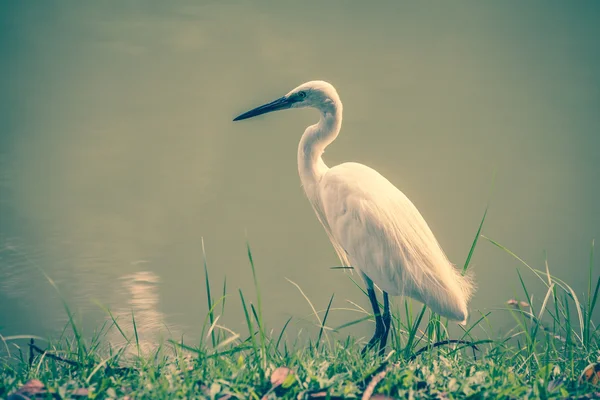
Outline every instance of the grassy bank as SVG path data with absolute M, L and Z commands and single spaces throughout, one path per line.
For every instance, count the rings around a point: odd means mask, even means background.
M 448 323 L 424 308 L 413 310 L 408 302 L 394 315 L 391 342 L 383 358 L 373 352 L 362 357 L 360 351 L 364 343 L 337 333 L 340 329 L 372 319 L 369 314 L 338 327 L 327 325 L 332 303 L 320 310 L 308 300 L 319 329 L 314 337 L 295 341 L 285 333 L 290 321 L 275 331 L 264 325 L 259 281 L 250 250 L 248 254 L 256 291 L 254 304 L 240 291 L 229 293 L 225 283 L 216 290 L 210 283 L 208 268 L 205 264 L 208 313 L 203 324 L 201 343 L 190 343 L 177 339 L 162 341 L 151 351 L 145 351 L 140 344 L 133 315 L 133 334 L 126 334 L 117 319 L 107 310 L 107 321 L 94 335 L 86 336 L 79 330 L 66 301 L 64 305 L 70 322 L 61 336 L 50 342 L 41 341 L 27 342 L 25 337 L 1 337 L 3 349 L 0 397 L 4 398 L 18 390 L 27 397 L 68 398 L 272 398 L 377 398 L 382 395 L 392 398 L 590 398 L 600 394 L 598 383 L 579 379 L 586 367 L 600 359 L 600 332 L 592 320 L 600 286 L 600 280 L 593 279 L 593 245 L 590 257 L 588 286 L 586 293 L 578 294 L 564 281 L 552 275 L 548 269 L 534 269 L 494 240 L 483 238 L 522 263 L 523 270 L 530 270 L 547 288 L 544 298 L 533 300 L 523 278 L 519 275 L 522 297 L 508 302 L 506 309 L 514 318 L 514 328 L 500 335 L 473 338 L 472 331 L 493 332 L 489 313 L 472 316 L 470 324 L 449 338 Z M 246 332 L 234 332 L 219 324 L 229 298 L 240 298 L 247 326 Z M 127 344 L 119 348 L 110 347 L 105 336 L 112 331 L 118 331 Z M 476 244 L 475 240 L 464 266 L 466 270 Z M 29 392 L 22 387 L 27 381 Z

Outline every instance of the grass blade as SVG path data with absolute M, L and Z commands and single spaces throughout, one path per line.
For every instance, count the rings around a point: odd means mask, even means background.
M 322 322 L 318 314 L 318 313 L 312 303 L 303 291 L 300 286 L 291 280 L 287 278 L 286 279 L 286 280 L 295 286 L 306 300 L 310 306 L 316 318 L 319 323 L 319 325 L 322 325 Z
M 278 349 L 279 347 L 280 342 L 286 329 L 288 325 L 292 319 L 290 316 L 284 325 L 281 332 L 280 333 L 276 342 L 275 349 Z
M 487 205 L 480 223 L 476 234 L 463 267 L 462 272 L 463 276 L 466 273 L 468 268 L 476 246 L 478 242 L 487 214 L 489 205 Z
M 216 349 L 222 348 L 226 346 L 236 340 L 239 339 L 240 335 L 238 334 L 234 334 L 217 345 Z
M 422 319 L 428 306 L 423 305 L 419 314 L 417 318 L 414 322 L 410 330 L 405 349 L 405 357 L 408 358 L 413 346 L 415 337 Z
M 221 314 L 224 314 L 225 304 L 226 299 L 226 295 L 227 291 L 226 292 L 227 286 L 227 279 L 225 276 L 223 284 L 223 289 L 222 293 L 223 301 L 221 309 Z
M 210 287 L 210 282 L 208 272 L 206 255 L 204 241 L 201 237 L 201 244 L 203 257 L 203 261 L 205 276 L 205 280 L 206 290 L 210 324 L 213 325 L 214 323 L 214 313 L 212 303 L 212 299 Z M 216 346 L 216 339 L 213 331 L 211 331 L 211 340 L 213 348 Z
M 121 335 L 125 340 L 128 343 L 130 343 L 130 340 L 126 335 L 118 323 L 117 320 L 112 313 L 108 307 L 106 307 L 99 302 L 95 302 L 98 306 L 104 310 L 110 317 L 114 326 L 115 326 Z
M 239 290 L 238 288 L 240 296 L 248 329 L 252 346 L 255 356 L 258 360 L 258 350 L 256 344 L 256 343 L 253 332 L 253 325 L 251 321 L 243 294 L 240 288 Z
M 462 271 L 463 276 L 466 273 L 478 242 L 479 238 L 480 238 L 482 229 L 488 212 L 490 200 L 494 188 L 496 175 L 496 171 L 494 171 L 491 184 L 489 190 L 488 199 L 483 216 L 481 220 L 476 234 L 470 249 L 464 265 Z
M 318 350 L 319 345 L 323 332 L 328 315 L 334 296 L 334 294 L 332 294 L 328 305 L 324 315 L 323 321 L 321 325 L 320 329 L 316 343 L 316 347 Z
M 263 356 L 263 369 L 266 369 L 266 356 L 267 358 L 266 350 L 265 335 L 264 325 L 262 317 L 262 310 L 261 293 L 258 282 L 254 263 L 250 246 L 248 242 L 246 242 L 248 258 L 251 266 L 253 278 L 257 300 L 257 306 L 258 310 L 257 323 L 259 330 L 259 334 Z
M 138 334 L 137 327 L 134 315 L 133 310 L 131 311 L 132 321 L 133 326 L 136 342 L 137 350 L 138 354 L 138 358 L 142 357 L 141 356 L 141 352 Z
M 369 314 L 369 315 L 343 324 L 333 329 L 336 332 L 340 331 L 340 330 L 357 324 L 372 319 L 372 315 Z

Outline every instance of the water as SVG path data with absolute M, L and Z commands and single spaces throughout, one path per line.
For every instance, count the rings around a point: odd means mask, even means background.
M 111 309 L 128 330 L 132 310 L 146 344 L 171 333 L 197 339 L 206 311 L 202 238 L 217 298 L 227 276 L 227 313 L 219 322 L 238 332 L 245 332 L 237 289 L 254 299 L 245 241 L 252 246 L 268 325 L 278 330 L 289 316 L 295 317 L 291 332 L 311 328 L 310 306 L 285 277 L 297 283 L 320 310 L 335 292 L 334 308 L 352 307 L 346 300 L 369 305 L 344 273 L 330 268 L 339 262 L 301 189 L 296 167 L 296 145 L 305 127 L 315 121 L 315 113 L 307 110 L 282 112 L 235 124 L 233 116 L 275 98 L 308 79 L 326 79 L 338 88 L 345 110 L 342 133 L 324 156 L 329 165 L 351 160 L 371 165 L 404 191 L 419 208 L 454 264 L 463 265 L 486 204 L 493 176 L 497 174 L 484 233 L 540 268 L 546 251 L 553 272 L 584 292 L 591 240 L 600 235 L 600 156 L 600 44 L 600 8 L 592 2 L 574 7 L 557 3 L 538 6 L 516 2 L 435 4 L 389 2 L 373 7 L 365 2 L 159 2 L 116 1 L 99 3 L 3 4 L 0 16 L 0 333 L 50 335 L 60 332 L 67 320 L 60 299 L 41 271 L 54 281 L 88 333 L 107 316 L 99 304 Z M 522 293 L 515 269 L 519 262 L 482 240 L 472 263 L 479 289 L 470 306 L 473 314 L 503 307 L 506 300 Z M 330 315 L 333 326 L 361 316 L 352 311 L 334 311 Z M 369 335 L 370 327 L 364 324 L 345 331 L 357 335 Z M 543 296 L 531 273 L 524 271 L 525 279 Z

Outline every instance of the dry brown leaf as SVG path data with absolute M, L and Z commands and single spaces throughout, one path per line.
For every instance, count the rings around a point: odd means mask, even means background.
M 292 372 L 289 368 L 285 367 L 277 367 L 273 372 L 270 378 L 271 384 L 275 387 L 282 385 L 285 380 L 290 373 L 292 373 Z
M 586 367 L 579 378 L 579 382 L 582 383 L 586 382 L 597 386 L 600 382 L 600 363 L 592 363 Z
M 45 385 L 40 381 L 36 379 L 31 379 L 15 392 L 8 397 L 7 400 L 20 400 L 29 399 L 37 395 L 41 395 L 46 393 Z
M 88 397 L 89 393 L 89 390 L 86 388 L 76 388 L 71 394 L 72 396 L 79 397 Z

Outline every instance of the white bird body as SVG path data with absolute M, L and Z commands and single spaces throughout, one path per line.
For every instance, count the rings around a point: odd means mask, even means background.
M 324 81 L 312 81 L 299 86 L 280 99 L 241 115 L 234 120 L 243 119 L 279 109 L 290 108 L 312 107 L 320 110 L 320 119 L 318 123 L 307 128 L 301 138 L 298 150 L 298 170 L 306 194 L 343 264 L 359 271 L 365 279 L 378 324 L 375 335 L 370 343 L 382 336 L 382 349 L 387 338 L 387 331 L 382 333 L 377 319 L 379 311 L 372 288 L 373 282 L 383 291 L 388 324 L 390 323 L 387 294 L 408 296 L 426 304 L 435 312 L 445 317 L 465 324 L 468 317 L 467 305 L 473 289 L 470 279 L 460 274 L 448 260 L 431 230 L 415 206 L 406 196 L 384 177 L 374 170 L 361 164 L 350 162 L 328 168 L 322 159 L 323 150 L 339 135 L 342 121 L 342 104 L 334 87 Z
M 460 284 L 463 279 L 449 262 L 426 222 L 411 201 L 385 178 L 373 169 L 358 163 L 345 163 L 332 168 L 324 174 L 319 183 L 320 197 L 325 216 L 333 239 L 347 254 L 348 266 L 352 266 L 366 275 L 382 290 L 392 295 L 404 295 L 425 303 L 435 312 L 445 317 L 465 323 L 468 313 L 465 299 L 468 295 Z

